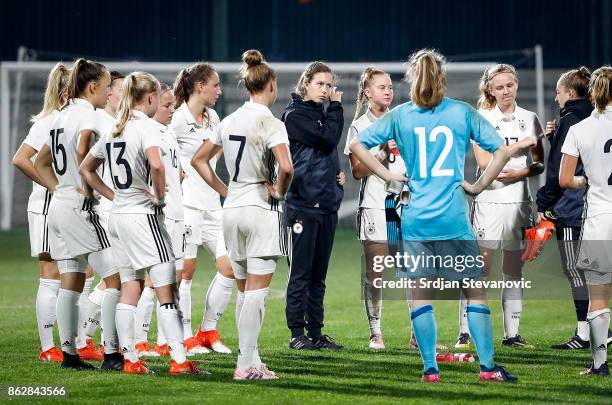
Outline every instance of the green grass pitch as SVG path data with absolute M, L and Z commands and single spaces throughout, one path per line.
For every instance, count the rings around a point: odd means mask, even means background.
M 261 356 L 270 368 L 280 375 L 280 380 L 236 383 L 231 380 L 236 355 L 207 354 L 194 357 L 201 368 L 210 371 L 212 375 L 171 377 L 166 374 L 169 360 L 152 359 L 148 363 L 156 375 L 126 375 L 110 372 L 79 372 L 62 370 L 56 365 L 37 361 L 38 345 L 34 307 L 38 273 L 37 261 L 29 257 L 29 247 L 26 229 L 0 234 L 0 320 L 0 385 L 65 385 L 69 393 L 62 401 L 81 404 L 96 403 L 181 403 L 350 403 L 441 402 L 612 403 L 612 383 L 611 379 L 579 377 L 579 373 L 590 360 L 590 351 L 562 352 L 547 349 L 550 345 L 573 334 L 575 319 L 572 303 L 559 301 L 530 301 L 525 303 L 521 326 L 521 334 L 537 346 L 534 350 L 512 350 L 498 348 L 502 333 L 499 300 L 490 303 L 493 314 L 498 362 L 520 377 L 520 383 L 512 385 L 478 382 L 478 363 L 441 363 L 442 385 L 425 385 L 420 382 L 422 367 L 418 353 L 406 347 L 410 329 L 405 301 L 385 301 L 383 313 L 383 328 L 387 350 L 374 353 L 367 349 L 368 333 L 360 287 L 360 246 L 350 231 L 338 231 L 327 282 L 325 331 L 347 347 L 341 352 L 294 352 L 287 348 L 289 333 L 285 325 L 283 292 L 286 281 L 286 264 L 281 264 L 274 278 L 267 304 L 265 320 L 259 342 Z M 439 341 L 451 346 L 457 334 L 457 302 L 435 302 Z M 202 301 L 213 272 L 212 262 L 202 252 L 193 286 L 193 309 L 194 329 L 202 314 Z M 235 352 L 237 344 L 233 300 L 218 327 L 225 341 Z M 34 399 L 17 399 L 4 396 L 1 401 L 32 403 Z

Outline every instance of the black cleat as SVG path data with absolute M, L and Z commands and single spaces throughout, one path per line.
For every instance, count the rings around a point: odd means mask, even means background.
M 115 353 L 107 354 L 105 352 L 103 361 L 100 369 L 104 370 L 123 371 L 124 365 L 124 360 L 123 356 L 119 353 Z
M 598 375 L 604 377 L 609 377 L 609 370 L 608 365 L 606 360 L 599 368 L 594 368 L 594 364 L 592 362 L 591 364 L 588 368 L 580 373 L 582 375 L 588 375 L 586 376 L 594 375 Z
M 552 349 L 565 350 L 575 350 L 590 349 L 590 342 L 584 340 L 577 335 L 575 335 L 566 342 L 551 346 Z
M 313 341 L 314 346 L 320 349 L 339 350 L 343 348 L 343 346 L 335 342 L 335 340 L 328 335 L 323 335 L 312 339 Z
M 534 348 L 534 345 L 530 344 L 527 342 L 525 340 L 522 336 L 518 335 L 514 336 L 516 337 L 504 338 L 502 341 L 502 346 L 519 348 L 532 349 Z
M 63 352 L 63 359 L 60 365 L 61 368 L 81 370 L 86 370 L 97 369 L 89 363 L 85 362 L 80 359 L 78 355 L 73 355 Z
M 305 335 L 301 335 L 301 336 L 294 338 L 293 337 L 289 343 L 289 347 L 290 349 L 299 350 L 318 350 L 319 348 L 315 346 L 311 340 L 307 337 Z

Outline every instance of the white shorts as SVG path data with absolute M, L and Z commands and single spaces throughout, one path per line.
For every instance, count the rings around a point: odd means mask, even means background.
M 31 248 L 31 257 L 37 257 L 41 254 L 46 253 L 50 253 L 49 234 L 47 220 L 47 215 L 32 212 L 28 212 L 29 235 Z
M 84 207 L 73 208 L 70 204 L 55 198 L 50 202 L 49 212 L 47 219 L 50 236 L 49 240 L 51 255 L 54 260 L 62 260 L 75 258 L 79 256 L 98 251 L 110 247 L 110 240 L 107 233 L 105 220 L 99 216 L 97 208 L 86 207 L 86 209 L 80 209 Z
M 580 245 L 576 267 L 584 272 L 588 284 L 606 284 L 611 282 L 612 268 L 612 251 L 609 247 L 612 236 L 612 214 L 601 214 L 596 216 L 587 218 L 583 221 Z
M 361 241 L 387 241 L 387 234 L 385 209 L 360 208 L 357 213 L 357 225 L 358 239 Z
M 176 262 L 176 270 L 183 270 L 183 261 L 185 250 L 186 241 L 185 236 L 185 226 L 183 220 L 177 220 L 171 219 L 166 217 L 164 221 L 169 235 L 172 247 L 173 254 Z
M 115 253 L 120 265 L 121 281 L 140 280 L 144 279 L 147 271 L 151 266 L 161 263 L 174 262 L 174 258 L 170 240 L 162 215 L 146 214 L 121 214 L 113 213 L 110 217 L 109 230 L 115 244 Z
M 210 255 L 215 259 L 227 255 L 226 245 L 225 244 L 223 230 L 223 210 L 209 210 L 205 211 L 186 207 L 184 209 L 184 217 L 186 241 L 186 245 L 199 246 L 204 246 Z M 194 259 L 197 255 L 197 249 L 186 247 L 185 259 Z
M 479 246 L 490 249 L 497 249 L 501 246 L 502 250 L 516 251 L 524 248 L 523 243 L 525 230 L 533 226 L 532 213 L 532 202 L 496 204 L 498 203 L 482 203 L 474 202 L 472 207 L 473 211 L 473 216 L 472 223 L 474 231 L 477 237 Z
M 223 209 L 223 228 L 229 256 L 235 262 L 245 261 L 249 258 L 271 258 L 286 255 L 286 239 L 281 212 L 268 210 L 257 206 L 247 206 L 242 207 Z

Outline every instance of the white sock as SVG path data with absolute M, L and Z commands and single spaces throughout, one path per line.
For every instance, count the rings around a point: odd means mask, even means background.
M 236 329 L 238 330 L 240 314 L 243 306 L 244 300 L 244 292 L 237 291 L 237 295 L 235 311 L 235 315 Z
M 134 339 L 134 320 L 136 313 L 136 306 L 122 303 L 118 303 L 116 307 L 116 323 L 119 342 L 125 359 L 126 359 L 133 363 L 138 362 L 138 357 L 136 353 Z
M 185 339 L 193 337 L 191 322 L 191 292 L 192 280 L 188 280 L 182 279 L 179 289 L 179 305 L 183 315 L 183 335 Z
M 158 312 L 158 321 L 161 325 L 164 335 L 166 338 L 169 348 L 171 357 L 175 362 L 180 364 L 186 362 L 186 357 L 184 348 L 182 344 L 184 340 L 183 334 L 183 330 L 179 313 L 176 304 L 170 303 L 160 305 Z
M 94 278 L 92 277 L 85 280 L 83 290 L 79 299 L 79 324 L 77 344 L 77 348 L 81 348 L 86 346 L 85 328 L 87 324 L 89 312 L 89 302 L 88 298 Z
M 160 307 L 159 301 L 158 300 L 156 307 L 157 328 L 157 335 L 156 344 L 160 346 L 167 344 L 167 342 L 161 326 L 161 322 L 159 321 Z
M 217 272 L 211 283 L 207 292 L 204 304 L 204 315 L 200 327 L 202 331 L 216 330 L 217 322 L 222 316 L 231 299 L 232 292 L 235 284 L 235 279 L 228 278 Z
M 106 354 L 109 354 L 118 352 L 118 339 L 115 318 L 116 309 L 120 296 L 120 291 L 115 288 L 107 288 L 103 300 L 101 308 L 101 322 L 104 333 L 104 350 Z
M 469 329 L 467 319 L 467 310 L 468 300 L 464 295 L 462 291 L 460 295 L 459 306 L 459 333 L 461 334 L 465 333 L 469 334 Z
M 135 333 L 135 341 L 138 343 L 148 341 L 148 334 L 150 327 L 154 302 L 153 302 L 155 295 L 155 290 L 149 287 L 145 287 L 138 302 L 134 323 Z
M 100 325 L 101 309 L 101 305 L 105 292 L 95 287 L 88 297 L 87 312 L 87 318 L 84 324 L 79 324 L 79 338 L 77 341 L 77 348 L 80 349 L 86 346 L 87 338 L 91 338 L 94 336 L 97 329 Z
M 511 288 L 503 288 L 502 293 L 502 300 L 503 318 L 505 337 L 508 338 L 514 337 L 518 334 L 521 314 L 522 312 L 522 302 L 523 292 L 521 287 L 513 287 Z M 520 275 L 518 278 L 504 274 L 503 277 L 504 281 L 513 281 L 520 280 Z
M 78 311 L 79 313 L 78 303 L 81 293 L 74 291 L 60 288 L 58 292 L 57 301 L 57 320 L 62 352 L 63 351 L 74 356 L 76 353 L 76 345 L 75 340 L 77 336 L 78 322 Z
M 60 281 L 58 280 L 40 278 L 36 299 L 36 315 L 40 341 L 41 351 L 45 351 L 51 349 L 54 345 L 53 329 L 57 316 L 57 298 L 60 285 Z
M 589 326 L 587 321 L 578 321 L 577 324 L 577 334 L 581 339 L 585 341 L 589 341 L 590 339 L 590 335 Z
M 370 329 L 370 334 L 382 334 L 381 330 L 382 294 L 382 290 L 379 288 L 375 288 L 372 282 L 364 278 L 364 303 L 366 314 Z
M 607 361 L 607 342 L 608 330 L 610 326 L 610 309 L 607 308 L 587 313 L 587 318 L 590 329 L 590 333 L 591 351 L 593 359 L 593 364 L 595 368 L 599 368 L 603 363 Z
M 251 367 L 259 367 L 256 363 L 257 343 L 263 322 L 265 311 L 265 299 L 268 294 L 269 288 L 264 289 L 245 291 L 244 303 L 242 309 L 239 320 L 239 349 L 237 367 L 240 371 L 245 371 Z

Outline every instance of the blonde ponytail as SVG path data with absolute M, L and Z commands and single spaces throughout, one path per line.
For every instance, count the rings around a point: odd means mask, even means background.
M 51 70 L 48 76 L 47 85 L 44 97 L 43 108 L 39 113 L 31 117 L 31 122 L 34 122 L 50 114 L 55 110 L 60 110 L 64 104 L 62 99 L 66 92 L 70 73 L 68 69 L 61 63 L 57 63 Z
M 370 85 L 371 81 L 375 75 L 382 74 L 386 74 L 385 72 L 375 67 L 370 66 L 365 68 L 360 78 L 357 97 L 356 100 L 356 108 L 355 112 L 354 119 L 356 119 L 360 116 L 362 111 L 367 108 L 369 100 L 365 93 L 365 89 Z
M 115 138 L 123 132 L 128 122 L 132 117 L 134 105 L 142 100 L 148 94 L 155 91 L 160 92 L 160 83 L 154 76 L 146 72 L 134 72 L 126 76 L 122 84 L 120 100 L 117 113 L 118 121 L 115 128 L 112 132 L 112 137 Z
M 610 83 L 612 80 L 612 66 L 602 66 L 592 73 L 589 89 L 591 100 L 598 112 L 603 113 L 608 105 L 612 102 L 612 87 Z
M 410 94 L 413 103 L 421 108 L 430 109 L 436 107 L 443 99 L 445 94 L 446 76 L 444 68 L 445 58 L 439 53 L 432 49 L 422 49 L 412 54 L 409 59 L 409 67 L 407 76 L 411 85 Z

